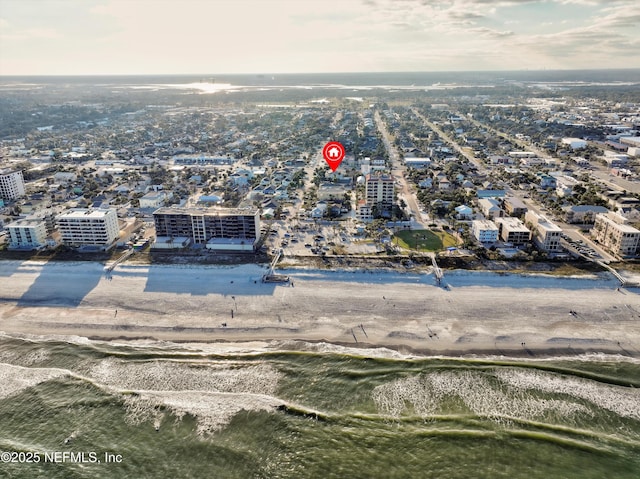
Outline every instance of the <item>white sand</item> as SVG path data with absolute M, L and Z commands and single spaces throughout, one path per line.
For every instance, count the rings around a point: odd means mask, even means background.
M 566 280 L 566 287 L 542 288 L 471 286 L 456 286 L 471 283 L 449 274 L 451 288 L 447 290 L 435 286 L 430 276 L 384 272 L 327 272 L 312 270 L 292 272 L 293 286 L 260 283 L 264 267 L 249 265 L 233 267 L 164 265 L 153 266 L 121 265 L 114 271 L 112 280 L 105 279 L 101 263 L 46 263 L 3 261 L 0 265 L 0 330 L 7 332 L 46 335 L 74 335 L 98 338 L 149 338 L 174 341 L 255 341 L 300 339 L 353 345 L 364 346 L 386 346 L 403 351 L 418 351 L 434 354 L 461 354 L 474 352 L 496 354 L 570 354 L 583 351 L 607 351 L 640 357 L 640 296 L 632 291 L 616 291 L 612 283 L 605 285 L 594 281 L 594 289 L 572 289 L 571 280 Z M 497 275 L 490 284 L 501 280 Z

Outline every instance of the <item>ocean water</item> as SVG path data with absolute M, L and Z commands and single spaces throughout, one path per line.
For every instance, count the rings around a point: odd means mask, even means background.
M 186 345 L 163 343 L 125 345 L 76 339 L 34 339 L 0 336 L 0 451 L 4 452 L 0 473 L 1 478 L 309 478 L 638 478 L 640 463 L 640 360 L 621 356 L 594 355 L 552 359 L 520 360 L 494 357 L 461 359 L 405 356 L 390 350 L 362 350 L 331 345 L 289 342 L 239 349 L 216 345 Z

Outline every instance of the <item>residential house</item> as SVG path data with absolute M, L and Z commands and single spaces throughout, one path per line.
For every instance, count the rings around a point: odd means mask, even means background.
M 170 196 L 163 191 L 150 191 L 139 199 L 140 204 L 140 208 L 157 208 L 163 205 Z
M 557 182 L 557 181 L 555 177 L 548 174 L 542 173 L 537 173 L 536 175 L 538 179 L 540 187 L 545 189 L 549 188 L 550 189 L 556 188 Z
M 490 219 L 496 218 L 502 216 L 502 211 L 497 200 L 492 198 L 481 198 L 478 202 L 479 207 L 485 218 Z
M 456 215 L 457 219 L 462 220 L 471 220 L 473 217 L 473 209 L 470 207 L 466 205 L 461 205 L 457 207 L 456 206 L 455 210 L 457 214 Z

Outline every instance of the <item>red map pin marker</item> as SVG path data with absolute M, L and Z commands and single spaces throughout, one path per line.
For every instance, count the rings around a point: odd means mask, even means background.
M 334 173 L 340 165 L 345 156 L 345 150 L 344 146 L 340 142 L 332 141 L 327 143 L 324 147 L 322 152 L 325 160 Z

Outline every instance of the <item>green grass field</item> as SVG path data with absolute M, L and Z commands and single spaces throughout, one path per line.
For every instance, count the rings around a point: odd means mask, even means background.
M 393 243 L 398 245 L 403 248 L 408 249 L 422 251 L 439 251 L 448 247 L 457 245 L 457 241 L 455 237 L 450 234 L 443 231 L 419 230 L 404 230 L 398 232 L 393 239 Z

